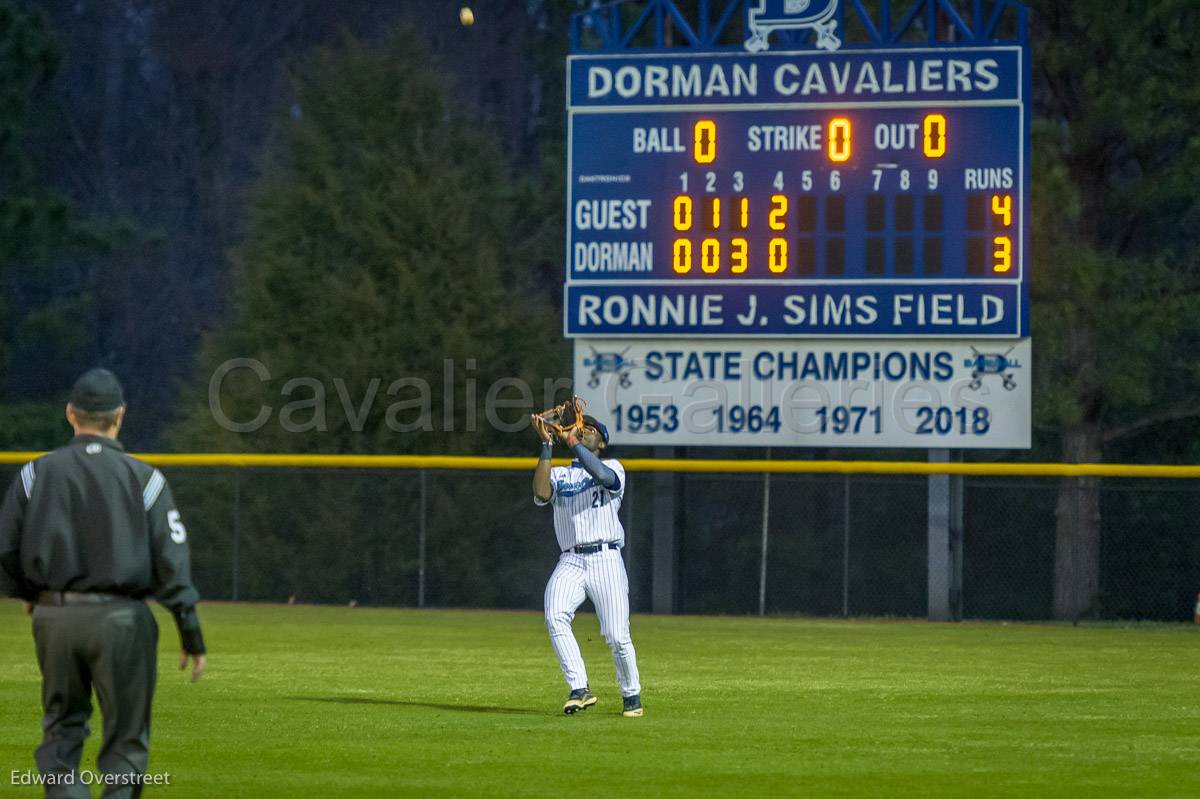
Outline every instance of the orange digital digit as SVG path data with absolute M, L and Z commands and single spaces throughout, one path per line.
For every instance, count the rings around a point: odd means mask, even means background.
M 1011 239 L 1007 236 L 999 236 L 994 238 L 993 242 L 996 248 L 993 253 L 994 260 L 993 267 L 993 271 L 997 273 L 1007 273 L 1011 268 Z
M 828 129 L 828 155 L 830 160 L 836 162 L 844 162 L 849 160 L 851 153 L 851 121 L 846 118 L 836 118 L 830 121 Z
M 785 272 L 787 268 L 788 254 L 788 243 L 786 239 L 782 238 L 772 238 L 769 244 L 769 254 L 768 265 L 771 272 L 777 274 Z
M 710 203 L 710 230 L 719 230 L 721 223 L 721 199 L 718 197 L 713 197 Z
M 692 199 L 686 195 L 680 195 L 675 197 L 673 205 L 673 218 L 674 228 L 679 231 L 688 231 L 692 228 L 693 205 Z
M 1007 227 L 1011 225 L 1012 220 L 1011 216 L 1012 200 L 1011 195 L 993 195 L 991 204 L 993 213 L 1002 226 Z
M 940 158 L 945 155 L 947 142 L 947 129 L 945 116 L 941 114 L 927 114 L 923 122 L 923 151 L 925 156 L 931 158 Z
M 740 274 L 746 271 L 748 263 L 748 241 L 744 238 L 738 237 L 731 240 L 731 273 L 736 274 Z
M 675 272 L 679 274 L 687 274 L 691 271 L 692 265 L 692 245 L 690 240 L 686 239 L 676 239 L 673 246 L 673 267 Z
M 717 133 L 715 122 L 711 120 L 700 120 L 695 123 L 693 133 L 694 151 L 694 158 L 697 164 L 711 164 L 715 159 L 717 147 L 716 137 Z
M 720 265 L 720 244 L 718 240 L 714 238 L 707 238 L 702 241 L 701 264 L 702 271 L 707 274 L 714 274 L 719 271 Z
M 747 197 L 741 197 L 739 205 L 739 229 L 744 230 L 749 228 L 749 201 Z
M 774 194 L 771 199 L 772 204 L 769 216 L 768 224 L 771 230 L 781 231 L 785 229 L 786 225 L 786 217 L 788 209 L 788 196 L 781 194 Z

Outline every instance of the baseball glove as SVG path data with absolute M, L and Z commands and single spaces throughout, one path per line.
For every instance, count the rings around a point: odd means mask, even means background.
M 568 435 L 573 433 L 577 436 L 581 435 L 584 425 L 584 413 L 585 401 L 575 396 L 566 402 L 534 415 L 543 422 L 548 429 L 556 433 L 565 440 Z

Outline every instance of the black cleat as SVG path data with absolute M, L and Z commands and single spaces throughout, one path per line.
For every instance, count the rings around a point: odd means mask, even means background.
M 642 717 L 644 713 L 639 694 L 624 698 L 622 715 L 626 717 Z
M 563 708 L 563 712 L 568 715 L 572 715 L 589 707 L 597 703 L 597 697 L 592 694 L 587 687 L 584 688 L 572 690 L 566 703 Z

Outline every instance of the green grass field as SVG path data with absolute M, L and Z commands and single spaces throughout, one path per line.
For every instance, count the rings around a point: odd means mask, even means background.
M 1189 626 L 1089 627 L 866 621 L 635 616 L 632 626 L 644 685 L 645 718 L 623 719 L 611 660 L 592 614 L 575 620 L 599 705 L 575 718 L 560 714 L 566 693 L 539 614 L 522 612 L 429 611 L 209 604 L 202 608 L 211 654 L 208 676 L 193 686 L 176 670 L 176 636 L 165 614 L 158 613 L 163 632 L 150 771 L 170 772 L 172 785 L 146 794 L 174 797 L 360 797 L 825 796 L 1200 796 L 1200 631 Z M 39 737 L 39 683 L 28 622 L 15 602 L 0 602 L 0 796 L 37 796 L 37 789 L 11 787 L 11 771 L 33 768 L 31 751 Z M 99 716 L 84 761 L 94 765 Z

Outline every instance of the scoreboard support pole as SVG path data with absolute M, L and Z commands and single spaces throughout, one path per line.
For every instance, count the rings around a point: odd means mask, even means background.
M 933 621 L 960 621 L 962 616 L 963 491 L 962 475 L 931 475 L 928 479 L 928 620 Z M 961 462 L 961 452 L 942 449 L 929 450 L 929 461 L 936 463 Z
M 767 567 L 769 536 L 769 525 L 771 472 L 764 473 L 761 539 L 760 566 L 758 602 L 758 613 L 760 617 L 765 616 L 766 599 Z M 771 448 L 767 447 L 764 457 L 769 461 L 771 457 Z
M 676 474 L 668 472 L 656 472 L 654 477 L 652 597 L 651 609 L 654 614 L 673 614 L 675 610 L 676 580 L 676 513 L 677 509 Z M 654 457 L 658 459 L 673 459 L 677 456 L 675 446 L 654 447 Z

